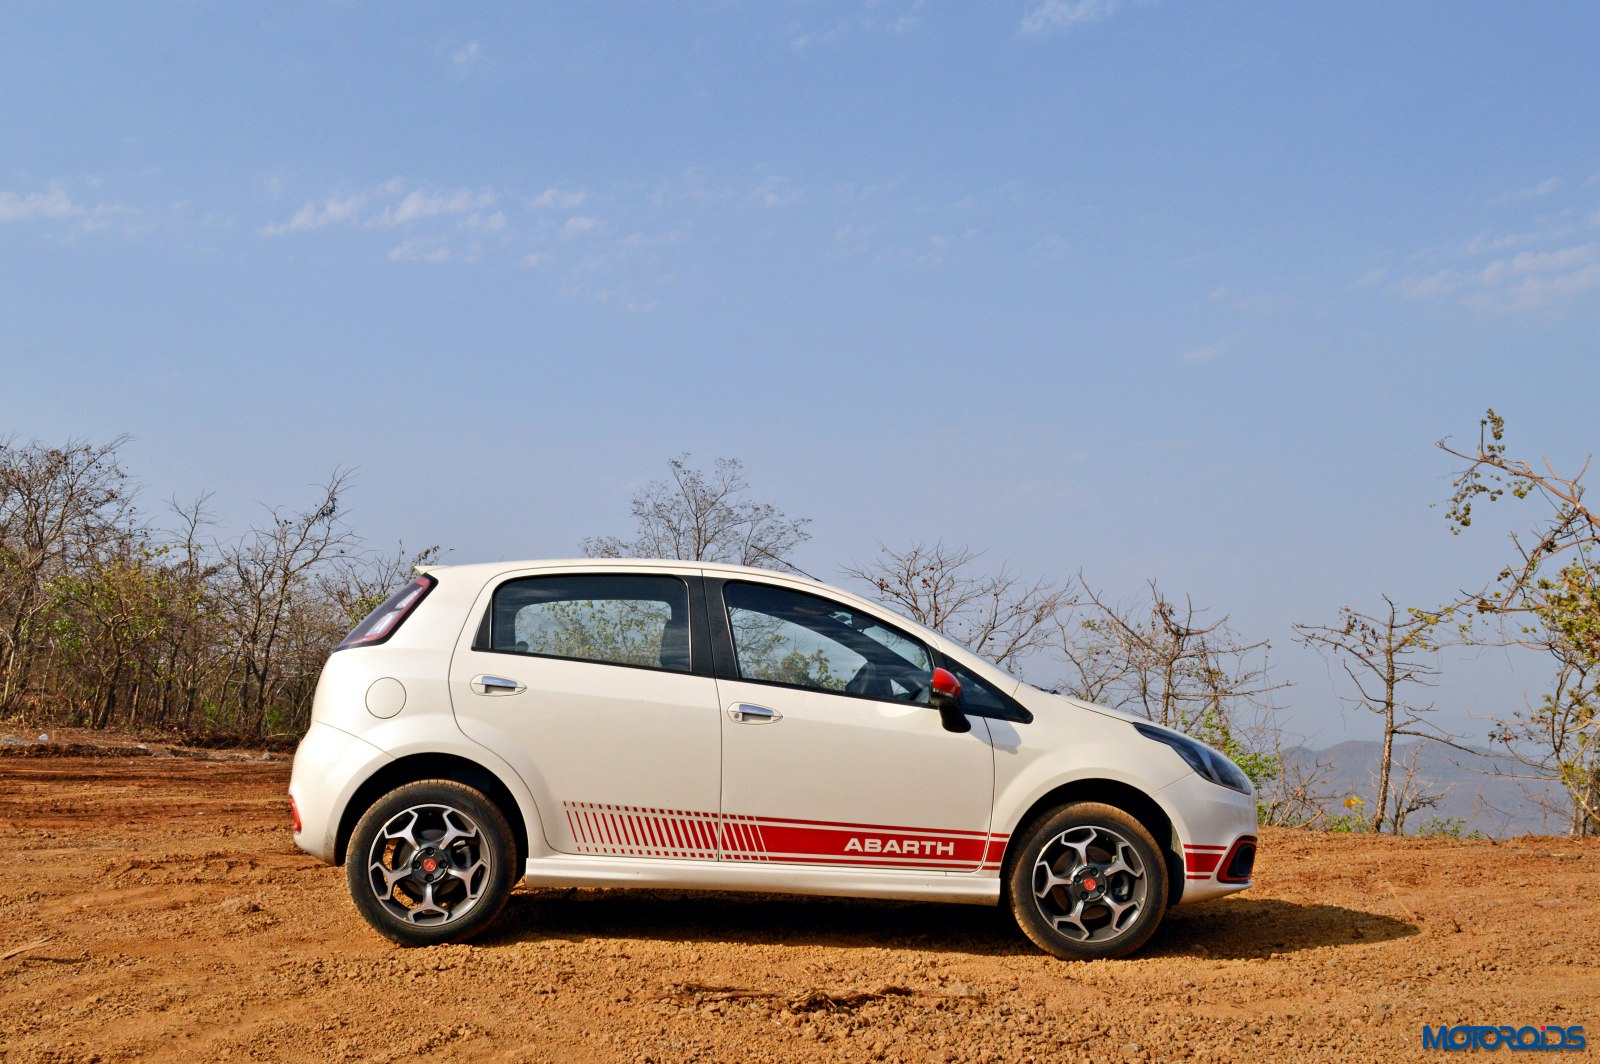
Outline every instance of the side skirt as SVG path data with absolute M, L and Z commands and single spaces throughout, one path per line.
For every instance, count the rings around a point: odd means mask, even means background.
M 660 889 L 741 891 L 991 905 L 998 905 L 1001 884 L 997 873 L 961 873 L 955 874 L 763 865 L 729 862 L 573 856 L 558 855 L 527 859 L 524 882 L 535 887 L 649 888 Z

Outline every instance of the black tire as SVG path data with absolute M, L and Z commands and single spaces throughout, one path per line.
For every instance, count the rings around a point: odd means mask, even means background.
M 500 809 L 479 791 L 455 781 L 434 779 L 407 784 L 384 795 L 363 814 L 350 839 L 346 859 L 347 882 L 356 907 L 369 924 L 383 936 L 405 947 L 463 941 L 481 931 L 500 914 L 517 879 L 515 836 Z
M 1168 891 L 1166 863 L 1154 839 L 1141 823 L 1120 808 L 1098 803 L 1081 802 L 1064 805 L 1033 824 L 1024 837 L 1008 872 L 1007 885 L 1011 909 L 1020 928 L 1038 947 L 1063 960 L 1081 960 L 1123 957 L 1141 947 L 1153 934 L 1165 913 Z

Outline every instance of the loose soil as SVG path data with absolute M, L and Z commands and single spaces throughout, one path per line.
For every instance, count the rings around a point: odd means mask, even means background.
M 1423 1024 L 1585 1024 L 1591 1047 L 1600 1043 L 1600 841 L 1528 837 L 1499 843 L 1339 836 L 1282 830 L 1265 831 L 1255 887 L 1239 897 L 1174 910 L 1151 944 L 1133 960 L 1064 964 L 1037 952 L 997 909 L 726 894 L 518 890 L 497 926 L 472 944 L 404 951 L 370 932 L 347 899 L 343 873 L 297 851 L 289 840 L 286 761 L 180 758 L 166 752 L 140 757 L 0 757 L 0 1061 L 409 1059 L 611 1061 L 978 1060 L 1420 1060 Z

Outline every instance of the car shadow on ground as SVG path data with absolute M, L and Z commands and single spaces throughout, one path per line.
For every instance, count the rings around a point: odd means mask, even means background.
M 994 907 L 749 893 L 646 890 L 524 890 L 514 893 L 503 916 L 476 943 L 491 946 L 533 939 L 641 939 L 668 942 L 774 945 L 820 945 L 841 948 L 893 948 L 992 956 L 1036 953 L 1005 913 Z
M 817 945 L 839 948 L 891 948 L 986 956 L 1038 954 L 1004 910 L 994 907 L 777 895 L 636 890 L 519 890 L 513 895 L 502 918 L 477 942 L 488 947 L 536 939 L 642 939 L 666 942 Z M 1247 959 L 1308 949 L 1377 943 L 1418 934 L 1417 926 L 1385 915 L 1325 904 L 1300 904 L 1272 899 L 1233 898 L 1172 910 L 1140 956 Z
M 1417 925 L 1387 915 L 1328 904 L 1303 904 L 1268 898 L 1233 897 L 1173 909 L 1142 952 L 1145 956 L 1198 956 L 1219 959 L 1252 959 L 1316 948 L 1361 945 L 1389 941 L 1419 934 Z

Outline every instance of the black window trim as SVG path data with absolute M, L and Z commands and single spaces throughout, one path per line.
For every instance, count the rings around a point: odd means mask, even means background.
M 471 647 L 474 652 L 505 655 L 522 659 L 542 659 L 640 670 L 670 675 L 714 677 L 714 669 L 705 638 L 706 619 L 705 594 L 701 577 L 681 573 L 607 568 L 596 570 L 569 570 L 508 574 L 497 580 L 491 589 Z M 677 580 L 686 586 L 691 668 L 685 671 L 660 666 L 493 648 L 491 637 L 495 599 L 502 587 L 510 583 L 548 578 L 599 577 L 605 576 L 662 577 Z
M 1003 720 L 1014 723 L 1026 724 L 1033 723 L 1034 715 L 1014 697 L 999 689 L 991 681 L 983 680 L 1002 703 L 1002 708 L 998 710 L 989 710 L 977 707 L 969 708 L 963 706 L 962 711 L 967 715 Z M 948 655 L 936 650 L 934 652 L 939 665 L 954 673 L 958 663 Z M 973 671 L 962 666 L 963 670 L 969 672 Z

